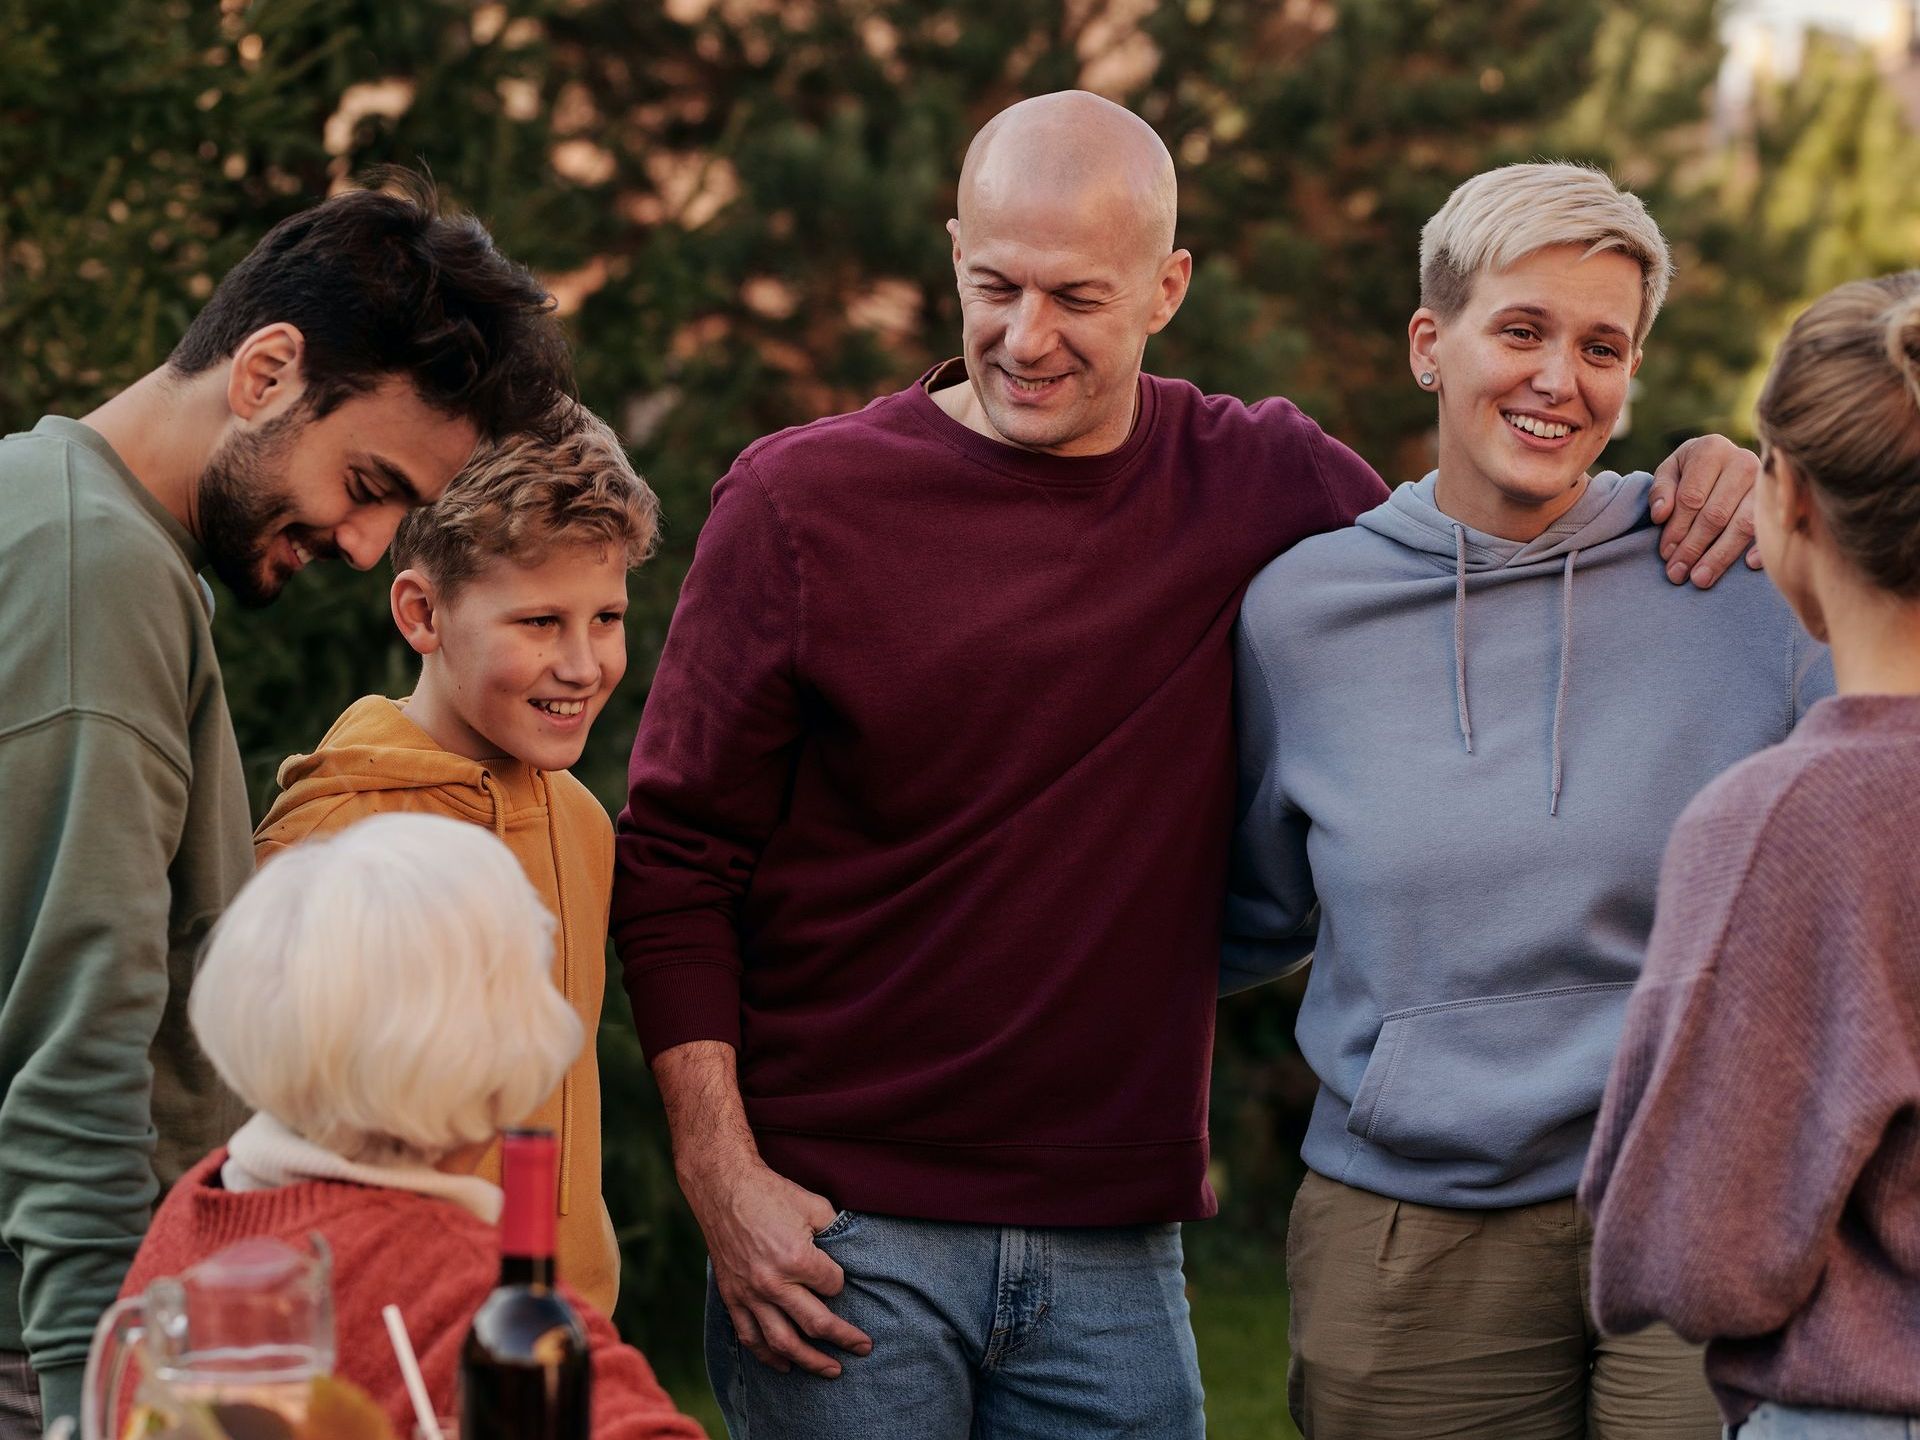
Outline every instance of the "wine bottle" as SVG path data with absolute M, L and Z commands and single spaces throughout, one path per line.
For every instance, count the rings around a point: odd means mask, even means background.
M 590 1359 L 585 1326 L 558 1290 L 554 1266 L 556 1211 L 556 1144 L 551 1130 L 507 1130 L 503 1139 L 502 1261 L 499 1283 L 478 1309 L 461 1353 L 460 1440 L 586 1440 L 590 1432 Z

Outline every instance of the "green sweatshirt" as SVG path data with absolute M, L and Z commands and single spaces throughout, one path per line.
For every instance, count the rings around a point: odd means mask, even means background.
M 48 1418 L 77 1413 L 82 1364 L 97 1317 L 115 1298 L 161 1189 L 227 1136 L 245 1115 L 193 1043 L 185 999 L 206 932 L 251 871 L 249 807 L 209 626 L 211 595 L 196 573 L 201 557 L 190 535 L 136 479 L 102 437 L 75 421 L 47 417 L 31 432 L 0 439 L 0 1043 L 0 1348 L 29 1352 Z

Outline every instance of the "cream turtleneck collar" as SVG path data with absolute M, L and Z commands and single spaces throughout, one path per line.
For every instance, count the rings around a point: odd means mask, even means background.
M 231 1192 L 268 1190 L 310 1180 L 336 1181 L 411 1191 L 450 1201 L 489 1224 L 498 1224 L 503 1201 L 501 1188 L 477 1176 L 448 1174 L 426 1165 L 374 1165 L 351 1161 L 308 1140 L 265 1113 L 253 1115 L 231 1138 L 221 1174 L 222 1185 Z

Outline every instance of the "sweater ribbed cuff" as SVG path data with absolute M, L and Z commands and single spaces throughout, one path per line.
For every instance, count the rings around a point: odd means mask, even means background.
M 71 1417 L 78 1424 L 83 1386 L 84 1361 L 35 1367 L 45 1425 L 49 1428 L 58 1418 Z
M 714 1040 L 740 1048 L 740 991 L 738 974 L 731 966 L 708 961 L 685 961 L 651 965 L 641 970 L 628 969 L 624 977 L 639 1037 L 649 1062 L 668 1049 L 693 1041 Z

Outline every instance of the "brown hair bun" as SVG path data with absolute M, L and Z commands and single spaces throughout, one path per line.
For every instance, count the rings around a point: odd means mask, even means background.
M 1818 300 L 1797 318 L 1776 354 L 1756 408 L 1760 434 L 1771 447 L 1786 455 L 1806 478 L 1842 552 L 1873 585 L 1904 598 L 1920 597 L 1920 270 L 1844 284 Z

